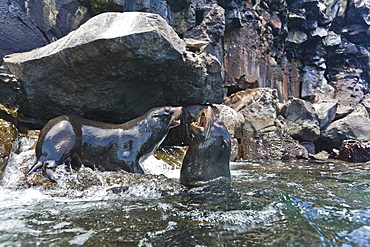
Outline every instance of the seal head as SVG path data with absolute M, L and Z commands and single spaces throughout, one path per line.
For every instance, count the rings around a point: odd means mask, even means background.
M 211 107 L 209 106 L 200 113 L 198 121 L 190 125 L 190 129 L 193 135 L 193 139 L 185 156 L 182 165 L 180 175 L 180 182 L 187 186 L 199 186 L 208 181 L 221 177 L 230 180 L 231 177 L 229 163 L 231 149 L 230 136 L 228 131 L 224 124 L 215 114 Z

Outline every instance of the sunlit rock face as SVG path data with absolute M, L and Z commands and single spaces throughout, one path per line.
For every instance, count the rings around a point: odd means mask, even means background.
M 324 143 L 326 142 L 326 147 L 339 147 L 343 140 L 349 140 L 370 141 L 370 121 L 369 114 L 365 106 L 359 103 L 353 111 L 345 117 L 335 121 L 328 125 L 322 132 L 322 136 L 321 138 Z
M 166 105 L 182 105 L 202 103 L 220 103 L 223 99 L 224 92 L 221 73 L 221 64 L 212 56 L 208 56 L 204 53 L 196 54 L 186 51 L 186 45 L 160 15 L 134 12 L 127 13 L 104 13 L 93 18 L 79 28 L 65 37 L 46 46 L 29 52 L 7 56 L 4 60 L 9 69 L 22 81 L 21 86 L 25 93 L 27 105 L 22 111 L 27 115 L 46 119 L 62 114 L 70 113 L 96 119 L 116 122 L 130 119 L 140 115 L 152 107 Z
M 217 108 L 219 112 L 219 116 L 218 117 L 222 120 L 230 135 L 231 141 L 231 153 L 230 160 L 233 161 L 237 160 L 239 155 L 239 143 L 238 139 L 242 138 L 241 137 L 242 131 L 242 126 L 244 122 L 244 116 L 240 113 L 239 113 L 232 108 L 228 106 L 219 104 L 221 105 L 216 105 L 216 109 Z
M 282 108 L 280 114 L 284 117 L 284 121 L 287 125 L 289 134 L 295 139 L 301 141 L 314 141 L 318 139 L 320 135 L 320 128 L 317 113 L 316 115 L 315 109 L 310 103 L 300 99 L 294 98 L 289 100 L 287 104 Z
M 259 134 L 265 132 L 274 131 L 276 128 L 276 119 L 278 115 L 278 105 L 277 107 L 278 100 L 276 90 L 268 88 L 260 88 L 256 89 L 249 89 L 235 93 L 230 96 L 225 100 L 224 104 L 230 107 L 236 111 L 242 114 L 245 119 L 244 127 L 243 132 L 249 132 Z
M 307 158 L 308 154 L 307 150 L 289 135 L 290 127 L 285 125 L 281 118 L 278 117 L 279 108 L 278 105 L 278 98 L 276 90 L 265 88 L 260 88 L 256 89 L 249 89 L 233 94 L 226 99 L 225 104 L 244 116 L 244 121 L 242 125 L 241 133 L 236 134 L 240 142 L 240 150 L 238 154 L 238 158 L 248 160 L 276 160 L 298 158 Z

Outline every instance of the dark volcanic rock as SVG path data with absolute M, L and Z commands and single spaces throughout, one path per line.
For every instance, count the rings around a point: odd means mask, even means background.
M 8 159 L 12 149 L 13 142 L 14 142 L 16 138 L 18 133 L 17 130 L 12 123 L 8 122 L 4 120 L 0 119 L 0 179 L 6 167 Z
M 186 38 L 194 38 L 209 43 L 202 48 L 205 53 L 214 55 L 218 60 L 218 61 L 223 62 L 223 49 L 221 39 L 224 35 L 225 27 L 225 22 L 224 9 L 216 4 L 213 4 L 209 6 L 205 6 L 203 10 L 197 15 L 203 14 L 199 17 L 199 21 L 202 20 L 202 22 L 198 25 L 188 31 L 184 32 L 183 37 Z
M 80 3 L 83 1 L 67 0 L 60 0 L 46 4 L 44 0 L 26 0 L 26 10 L 28 18 L 32 21 L 33 25 L 42 31 L 45 36 L 48 40 L 50 42 L 56 39 L 58 39 L 66 35 L 71 31 L 76 29 L 84 22 L 91 17 L 88 12 L 88 8 Z M 95 1 L 91 1 L 92 9 Z
M 225 55 L 224 60 L 226 72 L 225 82 L 227 86 L 232 86 L 240 89 L 244 89 L 258 86 L 262 87 L 267 85 L 267 76 L 269 59 L 264 55 L 265 51 L 261 49 L 262 45 L 259 34 L 257 31 L 256 24 L 252 23 L 247 23 L 242 27 L 238 28 L 230 32 L 226 33 L 224 45 L 225 49 Z
M 366 162 L 370 161 L 370 141 L 363 141 L 349 140 L 345 140 L 344 142 L 343 140 L 341 147 L 340 147 L 338 156 L 335 158 L 337 158 L 350 162 Z
M 0 66 L 0 104 L 2 104 L 7 107 L 13 109 L 18 107 L 21 102 L 20 84 L 19 83 L 18 78 L 14 75 L 4 66 Z M 0 118 L 2 118 L 1 115 Z
M 266 132 L 258 135 L 254 135 L 250 133 L 243 134 L 243 137 L 241 142 L 242 148 L 242 152 L 241 157 L 245 160 L 285 160 L 303 158 L 308 159 L 308 153 L 306 148 L 299 144 L 298 141 L 292 139 L 287 133 L 278 128 L 274 131 Z
M 352 113 L 341 119 L 335 121 L 328 125 L 322 132 L 322 141 L 327 143 L 326 145 L 329 149 L 333 147 L 337 148 L 341 145 L 342 141 L 349 139 L 354 140 L 366 141 L 370 141 L 370 121 L 369 114 L 365 107 L 359 103 Z
M 2 59 L 5 55 L 17 52 L 22 52 L 32 50 L 32 49 L 46 45 L 48 41 L 44 35 L 33 23 L 28 17 L 25 12 L 24 7 L 19 3 L 22 1 L 11 0 L 6 1 L 0 1 L 0 64 Z
M 300 141 L 314 141 L 318 139 L 320 135 L 320 128 L 318 119 L 314 109 L 312 105 L 308 102 L 297 98 L 293 98 L 282 108 L 280 113 L 284 117 L 284 121 L 288 127 L 288 131 L 293 138 Z
M 362 100 L 367 87 L 366 78 L 366 69 L 363 65 L 369 61 L 370 57 L 370 53 L 364 51 L 358 46 L 342 38 L 342 43 L 338 46 L 330 50 L 331 51 L 328 56 L 328 76 L 330 83 L 335 89 L 335 94 L 334 98 L 338 101 L 337 117 L 342 117 L 350 113 Z
M 25 93 L 27 105 L 22 111 L 29 116 L 47 119 L 66 113 L 73 114 L 95 119 L 117 122 L 128 120 L 140 115 L 152 107 L 164 105 L 177 105 L 215 103 L 222 102 L 224 94 L 221 72 L 221 65 L 214 57 L 185 51 L 185 44 L 165 21 L 159 15 L 133 12 L 125 13 L 104 13 L 93 18 L 79 28 L 63 38 L 44 47 L 26 53 L 9 55 L 3 60 L 12 72 L 20 78 L 22 89 Z
M 277 118 L 278 108 L 278 98 L 276 90 L 265 88 L 257 88 L 255 89 L 249 89 L 233 94 L 227 98 L 224 103 L 243 115 L 245 119 L 243 124 L 241 133 L 237 135 L 241 142 L 240 152 L 238 157 L 247 160 L 261 159 L 264 160 L 275 160 L 301 158 L 308 158 L 308 151 L 288 134 L 287 127 Z
M 277 108 L 278 99 L 276 90 L 268 88 L 258 88 L 254 89 L 247 89 L 243 91 L 240 91 L 230 96 L 225 100 L 224 104 L 230 107 L 236 111 L 242 114 L 245 118 L 244 131 L 259 133 L 267 132 L 275 129 L 276 125 L 275 123 L 277 116 Z

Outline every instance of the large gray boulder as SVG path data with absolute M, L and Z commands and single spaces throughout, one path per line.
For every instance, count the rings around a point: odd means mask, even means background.
M 240 139 L 242 135 L 242 126 L 245 120 L 242 114 L 239 113 L 230 107 L 223 105 L 215 105 L 215 106 L 219 111 L 219 118 L 224 122 L 225 126 L 230 134 L 231 140 L 231 151 L 230 160 L 233 161 L 238 160 L 236 159 L 240 157 L 239 152 L 239 143 L 238 139 Z
M 93 18 L 65 37 L 46 46 L 29 52 L 7 56 L 3 59 L 10 71 L 19 77 L 27 104 L 21 110 L 25 115 L 39 118 L 48 119 L 61 114 L 74 114 L 90 118 L 115 122 L 119 122 L 127 120 L 142 114 L 152 107 L 163 105 L 175 105 L 217 103 L 222 102 L 224 94 L 221 72 L 221 65 L 215 57 L 204 53 L 196 54 L 186 51 L 186 45 L 178 36 L 162 17 L 156 14 L 132 12 L 124 13 L 103 13 Z
M 278 119 L 278 98 L 276 89 L 266 88 L 258 88 L 254 89 L 249 89 L 235 93 L 228 97 L 224 103 L 225 104 L 244 116 L 244 122 L 242 126 L 241 133 L 234 132 L 241 143 L 239 149 L 238 158 L 246 160 L 276 160 L 302 158 L 307 158 L 308 154 L 307 150 L 289 135 L 283 122 Z
M 370 141 L 370 121 L 369 114 L 365 107 L 361 104 L 358 104 L 354 111 L 345 117 L 341 119 L 335 121 L 328 125 L 322 132 L 322 138 L 329 143 L 334 147 L 338 148 L 343 140 L 349 140 Z
M 318 120 L 320 124 L 320 129 L 323 129 L 335 119 L 336 112 L 337 108 L 337 103 L 335 102 L 322 102 L 318 103 L 315 103 L 311 105 L 315 108 L 315 111 L 317 115 Z
M 277 117 L 277 108 L 278 98 L 276 89 L 266 88 L 257 88 L 255 89 L 247 89 L 243 91 L 240 91 L 230 96 L 225 100 L 224 104 L 232 108 L 236 111 L 240 113 L 245 117 L 244 132 L 248 132 L 261 133 L 270 131 L 275 129 L 275 121 Z
M 296 98 L 292 98 L 285 104 L 280 113 L 284 117 L 284 121 L 287 125 L 289 134 L 295 139 L 301 141 L 314 141 L 318 139 L 320 135 L 320 128 L 318 118 L 314 108 L 311 103 L 301 99 Z
M 308 153 L 305 147 L 299 144 L 298 141 L 294 140 L 281 128 L 278 128 L 274 131 L 266 132 L 259 135 L 253 135 L 251 132 L 243 134 L 243 137 L 241 141 L 241 155 L 242 159 L 247 160 L 278 160 L 301 159 L 299 158 L 308 159 Z

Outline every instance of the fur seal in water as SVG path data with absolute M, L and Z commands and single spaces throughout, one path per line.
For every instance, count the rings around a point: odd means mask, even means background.
M 180 173 L 180 182 L 187 186 L 199 186 L 208 181 L 221 177 L 230 180 L 231 177 L 230 172 L 229 162 L 231 150 L 230 136 L 228 131 L 224 124 L 215 114 L 212 108 L 209 106 L 200 113 L 200 116 L 198 122 L 190 124 L 190 129 L 193 135 L 193 139 L 190 144 L 189 148 L 184 157 Z
M 55 182 L 54 171 L 58 165 L 64 164 L 77 170 L 82 165 L 103 171 L 113 171 L 124 170 L 128 172 L 139 173 L 144 173 L 139 163 L 152 154 L 165 138 L 170 128 L 174 127 L 179 125 L 179 118 L 182 112 L 182 107 L 159 107 L 150 110 L 143 115 L 128 122 L 121 124 L 109 124 L 67 115 L 60 116 L 49 121 L 41 131 L 36 147 L 36 162 L 26 175 L 27 176 L 41 169 L 44 176 Z

